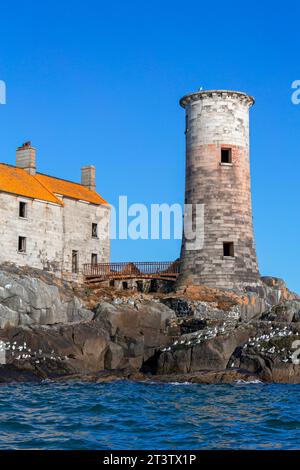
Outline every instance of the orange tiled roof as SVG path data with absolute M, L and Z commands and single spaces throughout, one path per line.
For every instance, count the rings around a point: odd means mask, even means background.
M 36 175 L 36 179 L 53 193 L 56 194 L 65 196 L 74 199 L 86 201 L 94 204 L 99 205 L 103 204 L 108 205 L 108 203 L 95 191 L 93 191 L 84 186 L 80 184 L 50 176 L 38 173 Z
M 25 170 L 12 166 L 6 164 L 0 163 L 0 191 L 1 191 L 31 198 L 38 199 L 62 205 L 63 203 L 60 199 L 56 197 L 56 194 L 79 200 L 83 200 L 98 205 L 102 204 L 109 205 L 97 192 L 88 189 L 80 184 L 37 173 L 35 176 L 29 175 Z
M 5 192 L 46 201 L 61 204 L 63 203 L 57 198 L 33 176 L 29 175 L 25 170 L 11 166 L 6 164 L 0 163 L 0 190 Z

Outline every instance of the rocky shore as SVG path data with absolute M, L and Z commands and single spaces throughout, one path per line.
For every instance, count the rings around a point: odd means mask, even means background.
M 0 383 L 20 381 L 61 380 L 105 381 L 131 379 L 164 382 L 219 383 L 232 383 L 240 381 L 250 381 L 300 383 L 300 316 L 300 298 L 288 290 L 283 281 L 275 278 L 262 278 L 259 285 L 247 287 L 241 292 L 208 288 L 204 286 L 191 286 L 176 292 L 140 293 L 128 291 L 120 291 L 107 287 L 89 288 L 65 282 L 46 272 L 3 264 L 0 268 Z

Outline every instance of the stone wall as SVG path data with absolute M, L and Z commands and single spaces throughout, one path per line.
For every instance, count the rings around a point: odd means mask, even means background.
M 62 270 L 63 232 L 63 207 L 53 204 L 24 198 L 4 193 L 0 193 L 0 218 L 1 222 L 0 229 L 1 248 L 0 253 L 0 262 L 11 262 L 21 266 L 26 265 L 42 269 L 48 269 L 55 272 Z M 27 218 L 19 218 L 19 201 L 27 202 Z M 18 253 L 18 236 L 26 237 L 26 253 Z
M 183 272 L 182 281 L 185 275 L 191 274 L 194 283 L 217 287 L 233 288 L 241 284 L 251 284 L 257 282 L 259 277 L 253 233 L 250 182 L 249 155 L 249 108 L 253 103 L 253 99 L 242 93 L 217 91 L 207 92 L 203 91 L 186 96 L 180 101 L 186 112 L 186 183 L 185 204 L 204 204 L 204 245 L 202 249 L 188 250 L 186 240 L 183 240 L 181 258 L 183 262 L 182 268 Z M 231 148 L 232 161 L 228 163 L 221 163 L 221 148 Z M 234 257 L 223 255 L 223 242 L 234 242 Z
M 77 250 L 79 255 L 79 270 L 84 263 L 91 263 L 91 253 L 97 254 L 98 262 L 109 262 L 109 230 L 104 237 L 104 228 L 109 222 L 109 208 L 105 206 L 98 206 L 65 198 L 63 206 L 17 196 L 5 193 L 0 193 L 0 218 L 1 222 L 0 229 L 1 248 L 0 253 L 0 263 L 11 262 L 20 266 L 29 266 L 40 269 L 45 269 L 59 274 L 62 272 L 75 280 L 78 276 L 71 275 L 72 267 L 72 250 Z M 18 252 L 18 236 L 26 237 L 26 253 Z M 26 218 L 19 217 L 19 201 L 27 202 L 27 211 Z M 92 223 L 98 223 L 98 238 L 92 238 Z
M 91 263 L 91 257 L 92 253 L 97 254 L 97 260 L 99 263 L 104 262 L 109 262 L 110 251 L 109 230 L 109 213 L 110 209 L 106 206 L 97 206 L 79 201 L 64 198 L 64 255 L 63 253 L 64 262 L 63 271 L 70 273 L 72 270 L 72 250 L 78 251 L 79 257 L 79 265 L 81 266 L 86 263 Z M 92 223 L 98 223 L 98 238 L 92 238 Z

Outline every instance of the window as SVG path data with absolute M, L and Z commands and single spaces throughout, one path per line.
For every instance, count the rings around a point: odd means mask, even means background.
M 72 252 L 72 273 L 78 273 L 79 263 L 79 255 L 78 251 L 74 250 Z
M 223 245 L 223 256 L 228 257 L 234 257 L 234 243 L 232 242 L 224 242 Z
M 26 237 L 19 236 L 18 239 L 18 252 L 21 253 L 26 253 Z
M 225 163 L 229 164 L 232 163 L 232 153 L 230 148 L 222 148 L 221 151 L 221 163 Z
M 137 284 L 137 291 L 139 292 L 143 292 L 144 290 L 144 288 L 143 281 L 137 281 L 136 286 Z
M 150 287 L 149 292 L 154 293 L 152 292 L 157 292 L 158 290 L 158 283 L 157 279 L 152 279 L 150 282 Z
M 123 290 L 127 290 L 128 288 L 128 284 L 125 280 L 123 283 L 122 281 L 122 286 Z
M 27 203 L 21 201 L 20 203 L 19 201 L 19 217 L 22 218 L 26 218 L 27 216 Z
M 98 225 L 96 223 L 92 223 L 92 238 L 98 238 Z
M 188 116 L 186 113 L 185 122 L 185 133 L 188 133 L 189 129 L 188 124 L 189 126 Z
M 93 253 L 92 252 L 91 259 L 91 264 L 93 265 L 97 265 L 98 261 L 98 257 L 97 254 Z

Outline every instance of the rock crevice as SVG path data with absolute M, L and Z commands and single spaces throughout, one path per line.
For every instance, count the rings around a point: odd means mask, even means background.
M 300 346 L 300 298 L 288 290 L 282 280 L 266 278 L 259 287 L 246 289 L 242 292 L 214 289 L 203 286 L 190 286 L 177 292 L 149 294 L 127 292 L 121 293 L 111 288 L 102 287 L 91 290 L 84 287 L 73 286 L 43 272 L 4 266 L 0 270 L 0 381 L 25 380 L 49 378 L 54 379 L 79 377 L 85 380 L 109 380 L 115 378 L 127 377 L 142 380 L 185 380 L 200 383 L 224 382 L 239 380 L 257 380 L 296 383 L 300 382 L 300 369 L 297 350 Z

